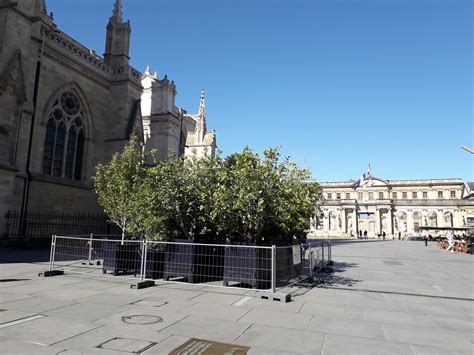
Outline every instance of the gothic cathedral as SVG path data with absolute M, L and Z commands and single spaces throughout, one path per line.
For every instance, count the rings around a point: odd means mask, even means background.
M 113 153 L 120 151 L 133 134 L 138 134 L 147 149 L 156 149 L 162 159 L 170 150 L 180 155 L 203 154 L 214 154 L 216 149 L 216 131 L 207 131 L 204 95 L 202 90 L 198 114 L 191 115 L 175 105 L 176 85 L 166 75 L 161 79 L 148 68 L 143 74 L 130 65 L 130 48 L 131 24 L 122 19 L 122 0 L 116 0 L 107 27 L 105 54 L 101 57 L 60 30 L 47 13 L 44 0 L 0 0 L 0 235 L 4 235 L 7 225 L 6 214 L 8 210 L 49 211 L 74 211 L 101 212 L 93 190 L 92 178 L 97 163 L 109 161 Z

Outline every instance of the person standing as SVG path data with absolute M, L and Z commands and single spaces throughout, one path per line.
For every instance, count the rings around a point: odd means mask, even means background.
M 387 239 L 386 238 L 386 233 L 384 230 L 382 233 L 383 240 Z
M 425 243 L 425 248 L 428 244 L 428 237 L 425 235 L 423 238 Z
M 367 230 L 365 230 L 363 236 L 364 234 L 364 239 L 368 239 L 368 234 Z

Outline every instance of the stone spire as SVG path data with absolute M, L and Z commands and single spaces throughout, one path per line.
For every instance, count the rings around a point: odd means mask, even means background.
M 202 89 L 201 92 L 200 101 L 199 112 L 197 116 L 197 123 L 195 128 L 196 136 L 195 134 L 196 140 L 196 144 L 199 144 L 203 143 L 206 132 L 206 122 L 205 117 L 206 119 L 205 108 L 205 100 L 204 89 Z
M 40 9 L 41 13 L 45 15 L 47 14 L 47 10 L 45 0 L 41 0 L 40 3 Z
M 122 0 L 115 0 L 114 8 L 113 10 L 113 14 L 111 18 L 111 20 L 113 20 L 117 23 L 123 23 L 122 12 Z
M 199 112 L 199 117 L 203 116 L 204 118 L 205 116 L 205 93 L 203 88 L 201 91 L 200 101 Z
M 116 68 L 128 65 L 129 61 L 129 55 L 130 37 L 131 29 L 129 21 L 123 23 L 122 12 L 122 0 L 115 0 L 113 13 L 109 20 L 107 27 L 106 44 L 104 56 L 104 62 Z

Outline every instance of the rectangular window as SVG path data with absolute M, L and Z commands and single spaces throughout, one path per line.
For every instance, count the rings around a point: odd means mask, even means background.
M 332 193 L 327 193 L 327 199 L 332 199 Z
M 337 192 L 336 197 L 338 200 L 341 199 L 341 195 L 342 194 L 338 193 Z
M 428 193 L 427 192 L 423 192 L 423 197 L 424 199 L 428 198 Z
M 392 199 L 397 199 L 397 192 L 392 192 Z
M 438 191 L 438 198 L 443 198 L 443 191 Z
M 350 193 L 346 193 L 346 199 L 350 199 Z
M 456 196 L 456 191 L 451 191 L 450 194 L 451 198 L 455 198 Z
M 373 200 L 374 199 L 373 192 L 369 192 L 369 200 Z
M 358 192 L 358 199 L 361 200 L 363 199 L 363 193 L 362 192 Z
M 417 193 L 418 192 L 414 191 L 412 193 L 412 198 L 415 199 L 417 198 Z
M 403 199 L 407 199 L 407 192 L 402 192 L 402 197 Z
M 379 199 L 384 199 L 384 193 L 383 192 L 379 192 Z

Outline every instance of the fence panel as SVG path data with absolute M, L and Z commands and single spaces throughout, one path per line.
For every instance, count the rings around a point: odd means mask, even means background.
M 161 242 L 145 240 L 131 240 L 107 239 L 107 235 L 90 235 L 79 236 L 53 236 L 50 269 L 58 268 L 67 272 L 88 274 L 98 276 L 119 276 L 125 278 L 156 280 L 163 282 L 174 282 L 197 283 L 206 286 L 228 287 L 275 291 L 301 281 L 327 265 L 328 259 L 322 255 L 330 255 L 330 245 L 322 243 L 304 248 L 300 245 L 276 247 L 272 246 L 260 246 L 194 243 L 190 241 L 168 242 Z
M 79 235 L 92 233 L 97 234 L 120 234 L 120 229 L 116 226 L 109 223 L 106 215 L 102 214 L 73 213 L 59 212 L 41 212 L 31 211 L 24 215 L 17 211 L 9 211 L 6 215 L 7 223 L 6 237 L 11 238 L 22 237 L 39 239 L 42 238 L 50 238 L 52 234 L 61 235 Z
M 52 266 L 73 273 L 80 273 L 96 275 L 103 275 L 124 276 L 130 278 L 136 278 L 141 276 L 142 265 L 143 245 L 142 241 L 130 240 L 125 240 L 122 244 L 122 240 L 111 240 L 104 238 L 107 236 L 85 236 L 72 237 L 56 236 L 53 257 Z

